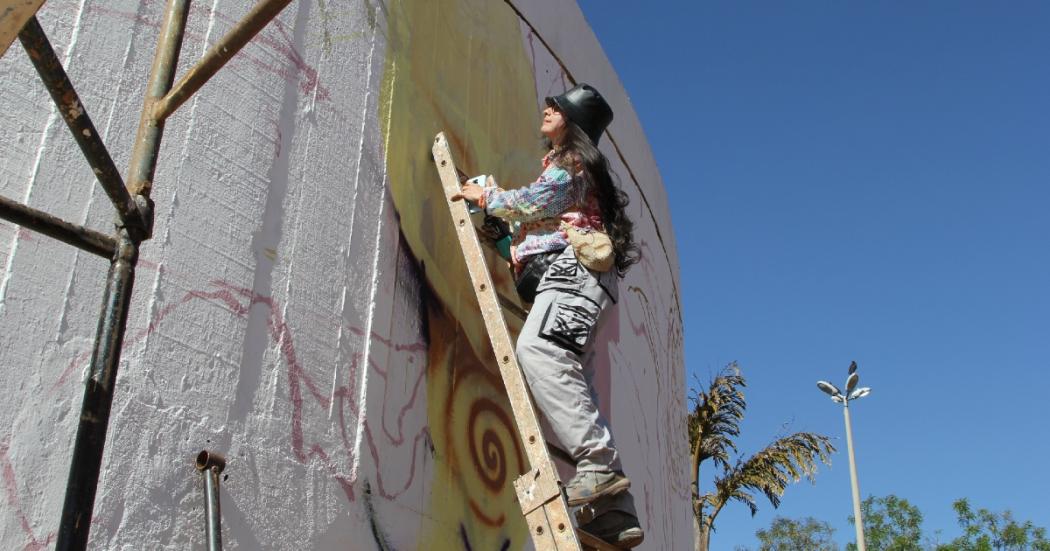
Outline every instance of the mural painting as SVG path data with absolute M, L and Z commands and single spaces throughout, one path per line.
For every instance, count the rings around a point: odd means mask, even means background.
M 621 298 L 595 356 L 601 410 L 610 419 L 632 481 L 648 549 L 675 549 L 691 541 L 684 445 L 681 322 L 673 241 L 659 176 L 627 99 L 576 5 L 558 0 L 296 0 L 168 123 L 155 185 L 156 235 L 142 250 L 92 531 L 92 547 L 110 549 L 181 549 L 201 547 L 202 491 L 190 461 L 202 447 L 223 451 L 230 460 L 222 486 L 224 539 L 229 549 L 512 550 L 532 548 L 510 482 L 527 468 L 430 155 L 434 134 L 445 131 L 460 167 L 471 175 L 492 172 L 505 188 L 528 184 L 538 175 L 543 151 L 538 130 L 541 99 L 587 79 L 614 99 L 618 117 L 602 147 L 629 196 L 644 259 L 621 284 Z M 0 411 L 0 547 L 41 550 L 53 546 L 83 376 L 91 348 L 105 262 L 0 221 L 0 386 L 11 391 Z M 46 4 L 40 17 L 115 157 L 131 149 L 139 100 L 165 3 L 155 0 L 88 0 Z M 0 88 L 0 109 L 12 116 L 1 124 L 0 193 L 101 230 L 110 226 L 107 206 L 54 115 L 24 55 L 13 49 L 0 63 L 8 82 Z M 191 7 L 181 70 L 235 23 L 254 2 L 234 0 Z M 515 297 L 509 272 L 492 258 L 497 287 L 505 297 Z
M 535 178 L 542 153 L 537 132 L 538 112 L 533 73 L 525 51 L 518 18 L 505 3 L 474 0 L 436 2 L 391 2 L 388 42 L 382 101 L 389 186 L 405 239 L 424 272 L 433 297 L 428 312 L 429 342 L 427 381 L 428 411 L 436 456 L 430 503 L 433 524 L 420 537 L 420 549 L 521 549 L 528 535 L 510 482 L 527 469 L 492 354 L 430 153 L 431 138 L 439 131 L 447 132 L 461 170 L 497 173 L 501 182 L 528 183 Z M 507 269 L 495 268 L 496 281 L 505 296 L 514 296 Z M 448 528 L 459 524 L 459 533 Z

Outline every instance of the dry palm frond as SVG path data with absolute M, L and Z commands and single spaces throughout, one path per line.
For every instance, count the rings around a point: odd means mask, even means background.
M 779 506 L 780 498 L 788 485 L 805 477 L 812 482 L 817 469 L 817 460 L 830 465 L 830 456 L 835 450 L 828 437 L 812 433 L 800 432 L 777 440 L 745 461 L 738 461 L 735 466 L 715 481 L 716 493 L 710 496 L 709 501 L 715 509 L 719 509 L 731 500 L 741 501 L 748 506 L 753 516 L 757 511 L 757 505 L 751 492 L 761 491 L 775 508 Z
M 710 459 L 724 468 L 729 468 L 729 450 L 737 451 L 732 438 L 739 435 L 739 424 L 743 417 L 746 406 L 743 390 L 747 383 L 734 362 L 722 370 L 711 382 L 706 392 L 695 392 L 692 398 L 693 408 L 688 417 L 689 441 L 696 465 Z
M 813 482 L 818 460 L 830 465 L 829 457 L 835 450 L 826 436 L 810 433 L 798 433 L 778 439 L 761 451 L 746 460 L 737 460 L 735 464 L 730 464 L 730 452 L 738 454 L 734 439 L 738 437 L 746 406 L 743 390 L 746 382 L 735 362 L 722 370 L 709 384 L 706 392 L 697 391 L 691 396 L 692 408 L 687 418 L 688 435 L 692 459 L 692 507 L 697 526 L 696 550 L 707 551 L 715 519 L 725 505 L 734 500 L 745 503 L 754 515 L 758 509 L 754 492 L 762 492 L 774 507 L 779 507 L 780 499 L 788 485 L 805 477 Z M 715 478 L 715 489 L 712 493 L 700 494 L 700 465 L 710 458 L 723 476 Z

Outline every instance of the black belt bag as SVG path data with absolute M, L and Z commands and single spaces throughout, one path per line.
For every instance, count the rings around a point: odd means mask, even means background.
M 564 249 L 546 253 L 542 253 L 531 256 L 530 259 L 516 279 L 516 290 L 523 301 L 530 304 L 534 302 L 538 286 L 547 270 L 562 253 Z

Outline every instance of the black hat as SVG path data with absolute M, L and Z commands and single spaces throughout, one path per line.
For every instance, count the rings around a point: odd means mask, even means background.
M 603 132 L 613 119 L 613 112 L 610 106 L 598 91 L 588 84 L 581 83 L 562 94 L 546 98 L 546 103 L 559 109 L 565 117 L 580 127 L 590 138 L 593 144 L 597 144 Z

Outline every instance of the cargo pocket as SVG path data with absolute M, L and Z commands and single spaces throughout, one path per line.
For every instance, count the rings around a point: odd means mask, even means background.
M 582 354 L 593 334 L 601 311 L 601 306 L 596 302 L 584 296 L 565 292 L 559 292 L 545 314 L 541 326 L 539 336 L 577 354 Z
M 588 270 L 578 262 L 570 247 L 566 248 L 547 269 L 537 288 L 537 294 L 549 289 L 554 289 L 578 291 L 583 288 L 589 276 Z

